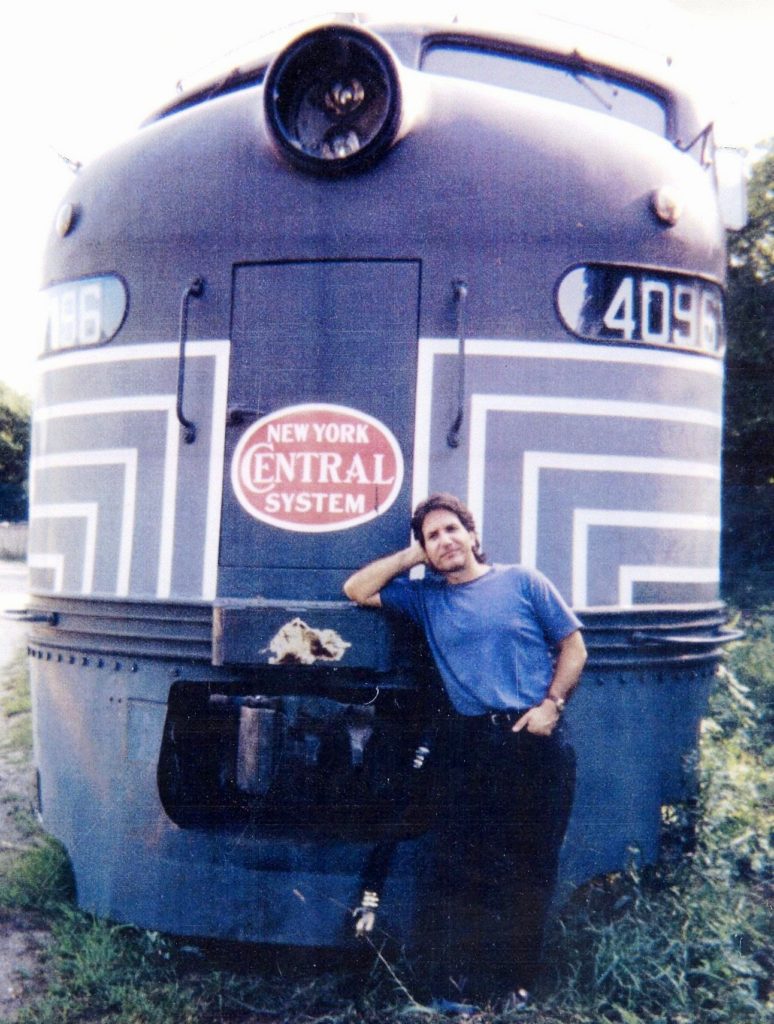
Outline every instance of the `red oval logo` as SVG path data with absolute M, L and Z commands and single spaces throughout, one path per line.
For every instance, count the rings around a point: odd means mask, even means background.
M 242 507 L 255 518 L 282 529 L 307 532 L 322 532 L 347 529 L 366 522 L 384 513 L 394 503 L 402 484 L 404 469 L 402 454 L 393 434 L 379 421 L 354 409 L 328 404 L 303 404 L 282 409 L 254 423 L 240 439 L 233 456 L 231 472 L 232 487 Z

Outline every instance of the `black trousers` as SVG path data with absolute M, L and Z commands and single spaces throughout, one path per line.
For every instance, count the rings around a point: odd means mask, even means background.
M 531 988 L 539 970 L 546 917 L 556 885 L 559 855 L 571 808 L 575 781 L 575 756 L 561 723 L 549 738 L 522 731 L 514 734 L 508 722 L 493 723 L 489 716 L 470 718 L 453 714 L 442 727 L 436 743 L 433 785 L 434 821 L 419 942 L 423 981 L 432 995 L 453 998 L 467 997 L 484 1001 L 520 987 Z

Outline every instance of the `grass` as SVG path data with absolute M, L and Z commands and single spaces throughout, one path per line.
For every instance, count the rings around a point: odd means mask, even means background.
M 0 735 L 0 750 L 8 754 L 28 757 L 32 747 L 31 716 L 31 701 L 26 666 L 26 657 L 22 652 L 8 665 L 0 670 L 0 713 L 6 721 L 5 727 Z
M 699 766 L 700 792 L 696 806 L 665 808 L 663 855 L 658 867 L 639 873 L 636 868 L 593 882 L 578 892 L 563 915 L 555 940 L 553 959 L 564 967 L 556 972 L 547 1004 L 566 1015 L 557 1019 L 628 1024 L 635 1021 L 651 1021 L 655 1024 L 758 1024 L 770 1012 L 774 949 L 771 945 L 771 834 L 770 697 L 774 687 L 774 661 L 767 658 L 774 638 L 774 615 L 767 608 L 747 623 L 748 639 L 731 650 L 728 666 L 720 667 L 709 716 L 704 722 Z
M 771 827 L 771 697 L 774 687 L 774 608 L 765 608 L 744 623 L 749 637 L 734 647 L 719 674 L 701 744 L 699 797 L 694 805 L 665 808 L 663 858 L 658 867 L 642 870 L 635 867 L 594 881 L 578 890 L 553 927 L 548 961 L 554 965 L 538 995 L 539 1009 L 512 1015 L 486 1011 L 476 1018 L 483 1024 L 512 1024 L 520 1019 L 542 1024 L 758 1024 L 772 1014 L 771 877 L 768 838 Z M 260 950 L 253 947 L 193 947 L 180 940 L 95 919 L 74 907 L 67 859 L 58 844 L 37 834 L 28 851 L 0 860 L 0 905 L 43 914 L 53 936 L 47 952 L 48 987 L 19 1016 L 20 1024 L 385 1024 L 439 1019 L 411 1004 L 402 983 L 411 973 L 398 957 L 372 947 L 360 959 Z M 10 686 L 0 685 L 0 708 L 6 716 L 28 716 L 21 683 Z

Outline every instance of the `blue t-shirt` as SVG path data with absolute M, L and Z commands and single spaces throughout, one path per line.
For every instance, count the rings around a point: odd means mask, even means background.
M 553 675 L 552 648 L 582 625 L 551 582 L 538 571 L 518 566 L 495 566 L 483 575 L 466 583 L 452 584 L 440 576 L 429 573 L 422 579 L 396 578 L 379 592 L 383 607 L 412 618 L 423 629 L 452 704 L 463 715 L 479 715 L 493 710 L 524 709 L 540 703 L 545 697 Z

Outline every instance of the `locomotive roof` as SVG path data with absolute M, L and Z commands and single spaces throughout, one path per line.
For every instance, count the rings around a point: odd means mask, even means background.
M 663 32 L 650 41 L 645 35 L 636 41 L 618 34 L 572 23 L 567 20 L 544 15 L 519 13 L 517 31 L 495 26 L 491 20 L 408 21 L 387 23 L 358 14 L 339 14 L 293 24 L 263 36 L 178 83 L 176 97 L 148 118 L 149 123 L 175 112 L 260 81 L 273 56 L 298 35 L 317 26 L 338 22 L 357 24 L 375 32 L 391 46 L 399 60 L 409 68 L 419 68 L 423 54 L 432 43 L 445 41 L 503 49 L 532 56 L 558 60 L 578 68 L 611 71 L 621 78 L 644 84 L 671 95 L 677 103 L 687 98 L 688 91 L 680 81 L 673 57 L 664 45 Z

